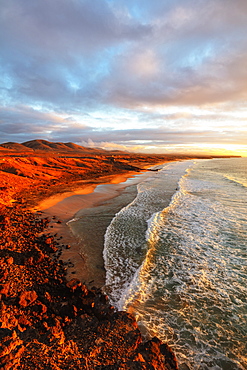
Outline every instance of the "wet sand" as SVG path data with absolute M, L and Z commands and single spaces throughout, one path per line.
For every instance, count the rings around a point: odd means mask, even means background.
M 102 192 L 94 190 L 100 186 L 111 184 L 119 185 L 119 188 L 123 188 L 126 187 L 125 183 L 128 179 L 139 175 L 141 173 L 134 173 L 132 172 L 121 175 L 113 175 L 102 178 L 94 183 L 85 181 L 85 183 L 79 188 L 70 192 L 66 192 L 59 194 L 52 195 L 52 196 L 43 200 L 31 210 L 35 211 L 37 210 L 41 211 L 45 211 L 45 213 L 52 214 L 57 216 L 65 221 L 71 219 L 76 212 L 83 208 L 87 208 L 95 205 L 99 202 L 103 201 L 108 198 L 112 198 L 115 196 L 113 187 L 113 194 L 108 193 L 102 189 Z
M 107 183 L 102 183 L 102 178 L 100 184 L 93 184 L 85 185 L 82 189 L 53 196 L 40 203 L 34 210 L 42 210 L 44 215 L 52 219 L 50 230 L 52 234 L 57 233 L 57 239 L 65 245 L 70 245 L 64 248 L 60 257 L 67 265 L 67 279 L 76 278 L 90 286 L 103 287 L 105 282 L 105 274 L 103 257 L 104 235 L 107 227 L 116 213 L 125 206 L 135 199 L 137 192 L 137 184 L 150 176 L 151 172 L 147 171 L 142 173 L 127 173 L 123 175 L 110 176 L 104 179 Z

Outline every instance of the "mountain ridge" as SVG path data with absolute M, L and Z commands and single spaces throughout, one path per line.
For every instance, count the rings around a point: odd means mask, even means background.
M 7 149 L 13 151 L 29 151 L 29 152 L 33 151 L 37 151 L 52 152 L 52 151 L 59 152 L 91 152 L 98 153 L 102 152 L 104 153 L 108 153 L 108 151 L 103 149 L 97 148 L 91 148 L 83 146 L 70 142 L 62 143 L 64 142 L 53 142 L 41 139 L 36 139 L 21 143 L 13 142 L 5 142 L 0 145 L 0 149 Z

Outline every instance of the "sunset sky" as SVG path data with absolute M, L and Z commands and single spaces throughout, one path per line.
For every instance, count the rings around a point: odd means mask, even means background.
M 241 0 L 5 0 L 1 0 L 0 12 L 0 142 L 14 141 L 22 142 L 34 139 L 42 139 L 53 141 L 73 142 L 81 145 L 101 147 L 108 149 L 131 150 L 149 152 L 213 152 L 247 155 L 247 0 Z

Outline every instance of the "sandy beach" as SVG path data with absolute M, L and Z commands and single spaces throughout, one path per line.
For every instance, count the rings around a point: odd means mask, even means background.
M 85 184 L 82 188 L 72 192 L 67 192 L 55 195 L 44 200 L 35 207 L 32 211 L 42 211 L 44 216 L 51 218 L 50 231 L 53 234 L 57 234 L 57 239 L 65 245 L 60 256 L 61 260 L 67 265 L 67 279 L 76 278 L 90 286 L 103 287 L 105 282 L 105 273 L 103 257 L 104 235 L 107 227 L 116 213 L 122 208 L 131 202 L 136 196 L 137 192 L 136 185 L 141 181 L 150 176 L 151 172 L 145 170 L 142 172 L 134 173 L 130 172 L 120 175 L 113 175 L 103 178 L 97 183 Z
M 43 217 L 44 213 L 31 213 L 23 202 L 18 202 L 12 207 L 2 207 L 0 218 L 1 240 L 1 282 L 0 286 L 1 304 L 0 316 L 1 332 L 1 346 L 0 369 L 47 369 L 47 367 L 55 369 L 95 369 L 110 367 L 116 370 L 120 364 L 134 363 L 138 368 L 149 369 L 151 364 L 158 364 L 153 369 L 178 369 L 175 356 L 171 349 L 156 338 L 147 340 L 142 337 L 134 316 L 126 312 L 119 312 L 114 309 L 107 296 L 103 294 L 101 289 L 94 288 L 90 289 L 76 279 L 68 280 L 66 276 L 66 265 L 59 260 L 59 253 L 64 249 L 63 238 L 54 235 L 54 226 L 47 231 L 50 223 L 50 217 Z M 53 215 L 53 225 L 61 225 Z M 164 367 L 164 357 L 168 365 Z

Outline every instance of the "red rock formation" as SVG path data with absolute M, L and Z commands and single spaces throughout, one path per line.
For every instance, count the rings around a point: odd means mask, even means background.
M 176 359 L 170 348 L 155 338 L 144 344 L 134 316 L 125 312 L 118 312 L 109 304 L 108 299 L 99 289 L 94 288 L 90 290 L 77 279 L 66 282 L 64 266 L 56 260 L 54 252 L 61 249 L 52 235 L 45 236 L 41 233 L 49 223 L 49 219 L 39 219 L 21 208 L 7 208 L 2 214 L 0 220 L 1 239 L 0 254 L 1 273 L 0 278 L 0 293 L 1 297 L 0 310 L 0 368 L 6 370 L 52 369 L 119 370 L 171 370 L 178 369 Z

